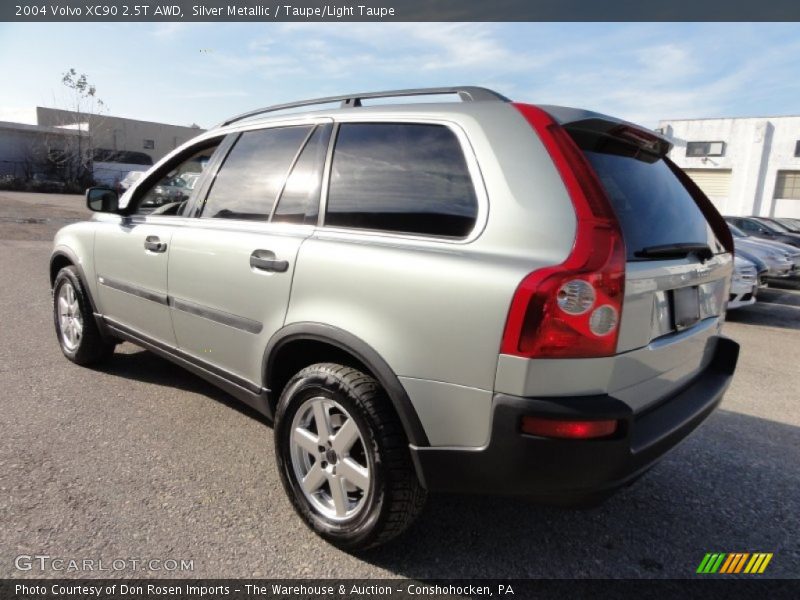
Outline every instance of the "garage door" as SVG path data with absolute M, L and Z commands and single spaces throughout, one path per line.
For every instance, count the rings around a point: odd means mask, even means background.
M 731 169 L 685 169 L 686 173 L 708 197 L 726 197 L 729 195 L 731 175 Z

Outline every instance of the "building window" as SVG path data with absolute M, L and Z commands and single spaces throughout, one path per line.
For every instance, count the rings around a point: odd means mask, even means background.
M 794 154 L 795 157 L 800 157 L 800 141 L 799 139 L 796 143 Z
M 725 143 L 721 141 L 716 141 L 712 142 L 687 142 L 686 153 L 687 157 L 723 156 L 725 149 Z
M 777 175 L 774 198 L 779 199 L 795 199 L 800 200 L 800 171 L 778 171 Z
M 143 148 L 146 149 L 154 149 L 155 145 L 154 140 L 150 139 L 145 139 L 143 144 Z

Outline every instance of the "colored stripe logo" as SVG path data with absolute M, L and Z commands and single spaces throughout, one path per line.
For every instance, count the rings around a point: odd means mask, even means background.
M 696 573 L 701 574 L 737 574 L 741 573 L 750 574 L 762 574 L 773 557 L 773 553 L 707 553 L 704 557 L 697 569 Z

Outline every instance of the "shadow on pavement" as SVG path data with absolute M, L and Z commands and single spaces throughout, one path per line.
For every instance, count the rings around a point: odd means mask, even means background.
M 800 569 L 800 481 L 800 431 L 798 427 L 720 409 L 702 427 L 645 476 L 595 509 L 579 510 L 541 507 L 519 499 L 473 496 L 432 496 L 422 516 L 407 533 L 384 547 L 361 554 L 357 557 L 401 576 L 413 578 L 648 577 L 692 577 L 705 552 L 775 552 L 768 574 L 774 577 L 796 577 Z M 268 425 L 265 418 L 203 380 L 148 351 L 118 352 L 102 371 L 120 377 L 204 394 Z
M 147 383 L 169 387 L 203 395 L 229 406 L 243 414 L 271 426 L 271 421 L 235 398 L 208 382 L 186 370 L 155 354 L 128 344 L 122 346 L 127 350 L 134 348 L 133 352 L 123 352 L 117 351 L 110 360 L 98 368 L 104 373 L 126 379 L 131 379 Z
M 767 288 L 759 291 L 758 300 L 755 304 L 740 309 L 732 310 L 727 313 L 726 320 L 735 323 L 791 329 L 800 329 L 800 293 L 790 290 Z
M 370 552 L 362 558 L 402 576 L 414 578 L 529 577 L 692 577 L 706 551 L 775 551 L 770 576 L 796 577 L 800 566 L 800 545 L 797 534 L 800 529 L 800 469 L 800 428 L 719 409 L 699 431 L 639 481 L 595 509 L 581 511 L 538 507 L 520 500 L 484 497 L 432 497 L 421 518 L 406 535 L 385 547 Z

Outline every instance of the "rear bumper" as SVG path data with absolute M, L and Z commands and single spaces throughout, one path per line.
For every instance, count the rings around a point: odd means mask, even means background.
M 751 286 L 740 286 L 741 289 L 735 290 L 732 286 L 727 306 L 728 310 L 732 310 L 751 305 L 755 303 L 759 287 L 758 283 Z
M 708 367 L 686 387 L 671 397 L 639 413 L 634 413 L 627 404 L 607 395 L 555 398 L 529 398 L 498 394 L 494 398 L 491 437 L 487 446 L 477 449 L 412 447 L 412 454 L 425 487 L 434 492 L 483 493 L 498 495 L 523 495 L 543 502 L 572 503 L 605 496 L 639 476 L 708 417 L 721 400 L 732 378 L 739 352 L 739 345 L 728 338 L 719 338 L 715 355 Z M 609 440 L 560 440 L 527 435 L 520 432 L 521 417 L 525 415 L 565 419 L 619 419 L 623 423 L 617 435 Z

